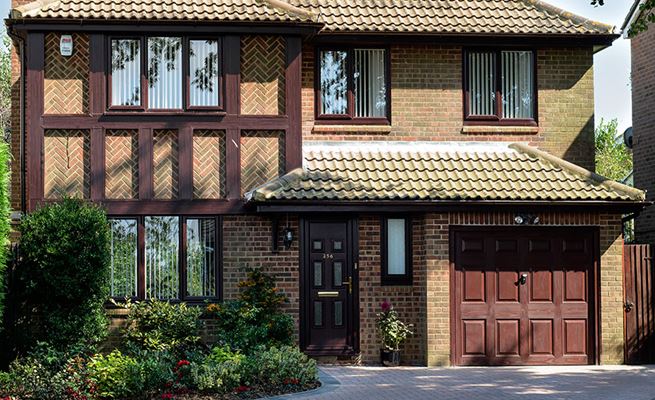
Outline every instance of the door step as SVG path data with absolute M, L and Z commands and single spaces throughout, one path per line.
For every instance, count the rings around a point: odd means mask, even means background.
M 361 355 L 357 355 L 355 356 L 311 356 L 311 358 L 315 359 L 319 365 L 361 365 Z

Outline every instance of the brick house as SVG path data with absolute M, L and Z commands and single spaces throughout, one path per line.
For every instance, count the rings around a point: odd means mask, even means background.
M 40 0 L 35 2 L 14 0 L 8 25 L 18 51 L 14 56 L 13 206 L 24 213 L 67 194 L 103 204 L 112 220 L 112 296 L 197 301 L 235 298 L 245 265 L 262 268 L 277 277 L 279 287 L 290 297 L 287 310 L 297 320 L 299 345 L 309 354 L 359 358 L 364 362 L 377 362 L 380 348 L 374 317 L 382 300 L 389 300 L 416 332 L 403 347 L 403 362 L 422 365 L 519 364 L 610 364 L 623 362 L 622 216 L 645 207 L 644 193 L 594 174 L 593 54 L 616 39 L 613 28 L 571 14 L 536 0 L 420 1 L 350 2 L 347 7 L 333 0 L 229 0 L 220 3 L 173 0 Z
M 631 75 L 632 97 L 633 143 L 634 183 L 636 187 L 642 188 L 646 191 L 648 200 L 652 201 L 655 190 L 655 172 L 653 155 L 655 151 L 655 117 L 652 112 L 655 105 L 655 99 L 651 88 L 655 80 L 653 68 L 655 67 L 655 50 L 652 45 L 655 33 L 652 27 L 631 38 Z M 635 219 L 635 239 L 639 242 L 655 245 L 655 214 L 652 209 L 646 209 Z M 634 24 L 643 16 L 640 7 L 644 2 L 636 0 L 625 20 L 622 29 L 626 36 Z

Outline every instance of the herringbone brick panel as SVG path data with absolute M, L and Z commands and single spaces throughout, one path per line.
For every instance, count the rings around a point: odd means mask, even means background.
M 89 41 L 87 35 L 73 34 L 73 54 L 67 58 L 61 55 L 59 49 L 60 33 L 47 33 L 45 40 L 44 101 L 44 114 L 83 114 L 88 112 L 89 96 Z
M 194 132 L 193 139 L 193 197 L 199 199 L 213 199 L 225 197 L 225 182 L 226 178 L 225 157 L 225 132 L 214 130 L 199 130 Z
M 285 173 L 284 131 L 244 131 L 241 137 L 241 184 L 242 194 L 271 180 Z
M 251 36 L 242 36 L 241 43 L 241 111 L 244 114 L 271 115 L 280 115 L 285 113 L 285 44 L 283 38 L 279 36 L 272 36 L 255 35 Z
M 155 130 L 153 133 L 153 179 L 154 197 L 158 199 L 174 199 L 178 198 L 179 167 L 178 134 L 177 130 Z
M 105 159 L 106 167 L 105 194 L 107 198 L 114 199 L 134 199 L 138 197 L 138 131 L 134 130 L 111 130 L 107 132 L 105 139 Z
M 55 199 L 67 197 L 90 198 L 90 134 L 88 130 L 46 130 L 44 137 L 44 198 Z

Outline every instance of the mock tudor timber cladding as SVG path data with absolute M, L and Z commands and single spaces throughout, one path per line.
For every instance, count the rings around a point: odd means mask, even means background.
M 90 136 L 88 130 L 47 130 L 44 136 L 44 160 L 43 164 L 44 174 L 44 193 L 46 199 L 59 199 L 65 197 L 71 197 L 90 198 Z
M 177 199 L 179 191 L 179 155 L 178 130 L 167 129 L 165 130 L 155 130 L 153 133 L 153 182 L 154 198 L 159 199 Z
M 44 108 L 44 114 L 83 114 L 88 112 L 89 106 L 89 41 L 88 35 L 73 33 L 74 52 L 71 56 L 67 57 L 60 55 L 60 34 L 54 33 L 48 33 L 45 37 Z
M 225 190 L 226 178 L 225 173 L 226 169 L 225 158 L 226 160 L 225 132 L 216 130 L 200 130 L 193 133 L 193 197 L 196 199 L 216 199 L 225 197 Z
M 283 131 L 244 131 L 241 137 L 241 184 L 242 194 L 249 191 L 284 174 L 285 170 L 285 136 Z
M 134 199 L 138 197 L 138 130 L 110 130 L 106 132 L 105 141 L 105 158 L 106 166 L 105 189 L 105 197 L 112 199 Z

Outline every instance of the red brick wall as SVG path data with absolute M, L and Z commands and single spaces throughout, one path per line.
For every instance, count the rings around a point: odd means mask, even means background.
M 647 200 L 651 201 L 655 200 L 655 115 L 653 111 L 655 107 L 655 49 L 653 45 L 655 38 L 655 29 L 651 28 L 645 32 L 640 34 L 631 40 L 632 60 L 632 109 L 633 127 L 634 185 L 640 189 L 646 190 Z M 635 229 L 636 238 L 638 242 L 655 244 L 655 207 L 647 207 L 636 220 Z
M 365 140 L 480 141 L 515 141 L 528 142 L 586 168 L 593 169 L 594 161 L 593 131 L 594 119 L 593 88 L 593 53 L 591 48 L 559 49 L 542 49 L 538 51 L 538 94 L 539 128 L 537 133 L 525 128 L 486 128 L 480 131 L 463 133 L 462 67 L 462 47 L 421 44 L 423 45 L 392 45 L 391 50 L 391 100 L 392 122 L 389 127 L 339 125 L 335 127 L 317 126 L 314 120 L 314 48 L 307 44 L 303 49 L 302 87 L 303 125 L 303 140 Z

